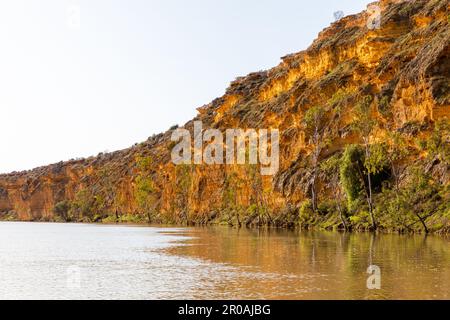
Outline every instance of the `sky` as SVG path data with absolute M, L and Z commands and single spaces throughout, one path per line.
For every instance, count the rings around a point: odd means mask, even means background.
M 96 155 L 100 152 L 119 150 L 145 140 L 153 134 L 165 131 L 174 124 L 184 124 L 196 115 L 196 109 L 223 95 L 230 82 L 239 76 L 276 66 L 284 55 L 306 49 L 321 30 L 334 21 L 334 12 L 343 11 L 346 15 L 356 13 L 365 9 L 370 0 L 318 0 L 310 1 L 288 0 L 40 0 L 2 0 L 0 7 L 0 173 L 24 170 L 69 159 Z

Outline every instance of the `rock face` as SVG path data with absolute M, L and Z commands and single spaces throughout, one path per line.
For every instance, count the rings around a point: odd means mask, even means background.
M 198 116 L 183 127 L 193 131 L 193 120 L 202 121 L 205 128 L 280 128 L 280 169 L 276 176 L 262 177 L 252 166 L 226 165 L 193 165 L 175 166 L 171 161 L 171 135 L 173 130 L 151 137 L 147 141 L 128 149 L 85 159 L 59 163 L 25 172 L 0 175 L 0 216 L 23 220 L 55 220 L 57 216 L 66 220 L 95 221 L 108 219 L 116 220 L 146 220 L 176 223 L 222 221 L 242 223 L 264 223 L 283 220 L 287 224 L 297 219 L 296 209 L 311 195 L 311 155 L 314 148 L 304 120 L 306 112 L 314 106 L 325 106 L 334 117 L 327 132 L 328 143 L 319 154 L 321 163 L 333 155 L 341 153 L 348 145 L 364 143 L 361 135 L 353 129 L 354 109 L 363 96 L 373 97 L 371 116 L 378 124 L 371 135 L 374 143 L 387 141 L 391 133 L 399 133 L 407 140 L 411 154 L 400 162 L 403 169 L 421 160 L 426 162 L 428 151 L 420 150 L 415 144 L 418 139 L 426 140 L 433 131 L 438 121 L 447 121 L 450 116 L 449 76 L 450 72 L 450 48 L 449 7 L 447 0 L 383 1 L 373 3 L 381 9 L 380 28 L 371 28 L 368 23 L 374 16 L 371 10 L 343 18 L 324 30 L 307 50 L 284 57 L 279 65 L 270 70 L 253 73 L 232 82 L 225 95 L 198 109 Z M 443 186 L 448 186 L 449 176 L 448 162 L 430 160 L 427 171 Z M 318 175 L 317 186 L 320 202 L 327 201 L 336 191 L 326 175 Z M 242 210 L 247 214 L 233 214 Z

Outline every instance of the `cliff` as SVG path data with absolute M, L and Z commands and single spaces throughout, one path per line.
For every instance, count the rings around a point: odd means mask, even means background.
M 446 0 L 418 1 L 381 1 L 374 4 L 381 8 L 380 28 L 368 28 L 372 13 L 367 11 L 340 19 L 324 30 L 307 50 L 283 57 L 281 63 L 272 69 L 253 73 L 232 82 L 225 95 L 198 109 L 198 116 L 183 127 L 193 132 L 193 121 L 202 121 L 204 128 L 216 128 L 224 131 L 229 128 L 278 128 L 280 132 L 280 169 L 275 176 L 262 176 L 252 165 L 173 165 L 171 158 L 173 128 L 131 148 L 90 158 L 59 163 L 24 172 L 16 172 L 0 176 L 0 216 L 4 219 L 59 221 L 112 221 L 182 223 L 227 223 L 235 225 L 266 225 L 338 228 L 370 229 L 370 213 L 374 215 L 379 227 L 387 230 L 410 231 L 430 230 L 444 232 L 450 230 L 449 189 L 449 136 L 450 98 L 449 94 L 450 50 L 449 6 Z M 309 130 L 305 115 L 318 106 L 324 111 L 320 139 L 327 142 L 319 145 Z M 365 100 L 369 110 L 369 133 L 357 128 L 358 111 Z M 383 156 L 370 171 L 366 146 L 372 155 L 381 149 Z M 365 200 L 369 188 L 373 195 L 371 209 Z M 361 157 L 348 164 L 342 162 L 351 155 Z M 363 174 L 351 181 L 351 168 Z M 334 166 L 327 166 L 333 158 L 339 160 Z M 369 186 L 367 176 L 373 180 Z

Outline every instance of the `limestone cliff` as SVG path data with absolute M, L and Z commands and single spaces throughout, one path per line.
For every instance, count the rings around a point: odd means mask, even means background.
M 297 225 L 304 211 L 302 207 L 311 196 L 312 165 L 311 156 L 314 147 L 304 121 L 306 111 L 316 106 L 324 106 L 330 119 L 326 139 L 330 142 L 320 151 L 319 160 L 321 164 L 332 156 L 342 154 L 348 146 L 364 144 L 361 135 L 354 127 L 355 108 L 363 97 L 371 96 L 371 117 L 377 123 L 371 135 L 372 143 L 396 144 L 390 140 L 393 133 L 399 133 L 409 153 L 393 160 L 399 169 L 398 181 L 401 188 L 411 175 L 407 169 L 420 163 L 429 177 L 441 190 L 439 201 L 445 204 L 448 199 L 449 169 L 447 149 L 449 141 L 447 130 L 437 133 L 444 155 L 440 156 L 429 148 L 421 148 L 436 132 L 436 124 L 447 128 L 450 115 L 450 58 L 449 4 L 447 0 L 385 1 L 373 3 L 381 8 L 380 28 L 369 28 L 370 11 L 343 18 L 324 30 L 307 50 L 284 57 L 279 65 L 270 70 L 253 73 L 232 82 L 225 95 L 198 109 L 198 116 L 183 127 L 192 130 L 194 120 L 202 120 L 204 127 L 223 129 L 233 128 L 279 128 L 281 133 L 280 148 L 280 169 L 275 177 L 263 177 L 250 166 L 207 165 L 175 166 L 171 161 L 171 130 L 153 137 L 128 149 L 85 159 L 59 163 L 25 172 L 17 172 L 0 176 L 0 217 L 24 220 L 119 221 L 143 221 L 181 223 L 227 222 L 233 224 L 272 224 L 288 226 Z M 317 179 L 318 203 L 330 203 L 337 191 L 328 174 L 320 172 Z M 340 226 L 340 221 L 332 212 L 337 208 L 331 203 L 333 210 L 321 208 L 307 225 L 326 221 L 331 226 Z M 367 211 L 363 201 L 358 207 L 344 210 L 349 224 L 363 225 L 364 216 L 358 216 L 358 211 Z M 431 218 L 438 229 L 450 228 L 449 210 L 440 206 L 439 218 Z M 382 191 L 382 182 L 374 188 L 375 204 Z M 383 180 L 393 182 L 393 175 L 390 171 Z M 413 223 L 397 229 L 415 228 Z

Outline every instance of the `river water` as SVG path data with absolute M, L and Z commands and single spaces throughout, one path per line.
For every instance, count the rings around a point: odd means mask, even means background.
M 193 228 L 165 228 L 157 227 L 1 222 L 0 227 L 0 299 L 450 299 L 450 239 L 436 236 L 413 236 L 299 232 L 276 230 L 240 230 L 223 227 Z M 369 284 L 380 289 L 368 289 L 367 281 L 370 276 L 367 272 L 368 266 L 376 266 L 381 274 L 374 273 Z

